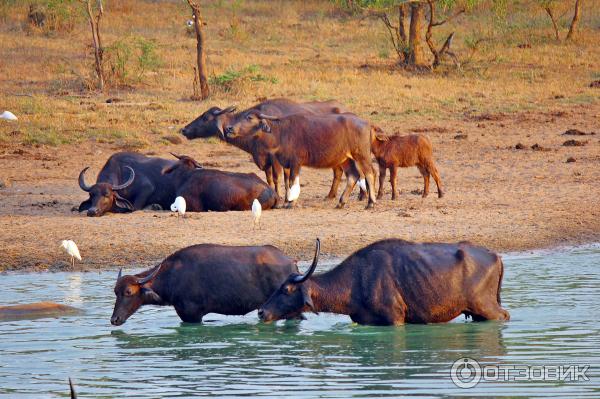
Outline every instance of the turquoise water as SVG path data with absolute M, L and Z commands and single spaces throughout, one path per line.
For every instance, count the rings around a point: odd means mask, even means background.
M 503 306 L 511 312 L 511 322 L 466 323 L 462 317 L 448 324 L 438 325 L 390 327 L 372 327 L 353 325 L 348 317 L 335 315 L 310 315 L 303 322 L 280 322 L 268 325 L 259 324 L 255 312 L 243 317 L 208 315 L 203 325 L 183 325 L 172 308 L 144 307 L 120 327 L 112 327 L 109 322 L 114 302 L 113 287 L 117 272 L 18 274 L 0 275 L 0 304 L 26 303 L 49 300 L 87 309 L 86 314 L 55 319 L 26 320 L 0 323 L 0 398 L 68 397 L 67 377 L 73 378 L 80 398 L 147 398 L 209 396 L 358 398 L 363 397 L 527 397 L 600 398 L 600 245 L 586 248 L 503 255 L 506 268 L 503 289 Z M 456 388 L 449 377 L 453 361 L 464 357 L 476 358 L 482 365 L 590 365 L 587 375 L 590 381 L 483 381 L 471 389 Z

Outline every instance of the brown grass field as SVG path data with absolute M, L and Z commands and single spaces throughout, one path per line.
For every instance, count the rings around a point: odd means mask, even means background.
M 108 1 L 102 28 L 107 47 L 118 43 L 152 43 L 157 60 L 141 71 L 134 52 L 125 65 L 126 76 L 118 76 L 107 94 L 90 91 L 93 83 L 89 27 L 83 17 L 73 17 L 73 28 L 48 31 L 26 26 L 27 1 L 0 8 L 0 112 L 7 108 L 20 118 L 15 122 L 0 121 L 0 270 L 68 270 L 70 263 L 58 242 L 69 237 L 77 242 L 84 260 L 76 266 L 87 269 L 152 264 L 177 249 L 195 243 L 272 244 L 300 260 L 310 257 L 315 236 L 321 238 L 325 255 L 344 256 L 374 240 L 393 236 L 418 241 L 472 241 L 502 252 L 600 241 L 600 88 L 590 87 L 590 82 L 600 80 L 600 0 L 586 1 L 577 41 L 556 43 L 545 13 L 532 2 L 523 1 L 503 22 L 494 24 L 494 15 L 483 7 L 436 30 L 436 41 L 456 30 L 454 50 L 461 60 L 460 68 L 450 63 L 433 72 L 414 73 L 398 67 L 384 27 L 377 20 L 346 15 L 325 1 L 204 1 L 212 97 L 205 102 L 191 102 L 195 39 L 185 31 L 185 22 L 191 15 L 183 2 L 126 1 Z M 389 183 L 385 197 L 369 212 L 354 197 L 344 211 L 324 199 L 331 181 L 331 170 L 303 169 L 300 208 L 263 212 L 262 230 L 253 230 L 250 212 L 197 213 L 182 221 L 169 212 L 139 212 L 91 219 L 70 210 L 88 196 L 77 186 L 78 171 L 90 164 L 95 175 L 112 152 L 127 150 L 168 157 L 170 151 L 188 154 L 211 168 L 260 173 L 247 154 L 215 139 L 187 141 L 177 130 L 212 105 L 246 107 L 264 98 L 287 97 L 299 100 L 337 99 L 390 134 L 425 133 L 431 138 L 447 196 L 438 200 L 434 185 L 429 198 L 421 199 L 422 180 L 416 168 L 400 170 L 400 200 L 391 201 Z M 577 137 L 561 135 L 569 128 L 596 134 Z M 562 146 L 568 138 L 586 142 L 583 146 Z M 118 98 L 121 102 L 106 104 L 107 98 Z M 543 150 L 530 149 L 537 143 Z M 526 149 L 514 149 L 521 142 Z

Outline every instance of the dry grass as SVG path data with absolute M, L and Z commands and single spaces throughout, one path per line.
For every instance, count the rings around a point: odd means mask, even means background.
M 302 99 L 338 99 L 392 131 L 418 120 L 436 121 L 488 113 L 511 113 L 526 110 L 537 110 L 598 102 L 600 92 L 587 86 L 600 72 L 600 52 L 596 51 L 600 38 L 600 9 L 598 0 L 587 3 L 578 41 L 574 44 L 554 43 L 549 23 L 541 9 L 524 4 L 519 12 L 499 24 L 493 24 L 494 16 L 489 10 L 479 10 L 436 32 L 438 39 L 456 29 L 455 50 L 465 62 L 460 68 L 447 66 L 434 73 L 415 75 L 397 68 L 385 31 L 378 21 L 344 16 L 326 2 L 242 1 L 206 1 L 209 70 L 212 77 L 213 97 L 205 103 L 190 102 L 195 39 L 186 33 L 185 23 L 190 13 L 183 2 L 147 2 L 127 0 L 108 2 L 103 28 L 105 44 L 109 46 L 122 38 L 139 37 L 155 42 L 161 63 L 158 69 L 146 73 L 132 85 L 111 89 L 109 95 L 90 94 L 86 89 L 93 85 L 88 27 L 82 18 L 71 32 L 57 32 L 51 36 L 23 28 L 27 9 L 26 4 L 14 5 L 0 29 L 0 68 L 3 100 L 0 106 L 21 116 L 18 125 L 0 125 L 0 144 L 42 144 L 55 145 L 92 140 L 134 147 L 164 144 L 162 138 L 214 103 L 246 106 L 263 97 L 287 96 Z M 242 78 L 222 83 L 224 74 L 242 72 L 250 68 L 258 69 L 259 79 Z M 129 107 L 97 105 L 109 96 L 143 104 Z M 472 43 L 481 38 L 491 38 L 478 45 L 474 52 Z M 20 97 L 13 94 L 30 94 L 34 97 Z M 518 48 L 524 42 L 532 48 Z M 150 107 L 143 105 L 150 102 L 158 105 Z

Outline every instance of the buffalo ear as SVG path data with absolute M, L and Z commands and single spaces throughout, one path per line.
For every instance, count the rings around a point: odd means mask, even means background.
M 304 305 L 308 307 L 313 313 L 318 314 L 318 313 L 319 312 L 315 311 L 314 304 L 310 295 L 307 288 L 303 285 L 302 284 L 301 290 L 302 292 Z
M 260 120 L 259 127 L 262 130 L 267 133 L 269 133 L 271 132 L 271 128 L 270 127 L 264 120 Z
M 168 166 L 162 169 L 161 172 L 162 175 L 168 174 L 174 171 L 174 170 L 178 164 L 177 163 L 171 166 Z
M 156 292 L 149 288 L 143 288 L 142 287 L 141 292 L 144 302 L 144 303 L 151 304 L 158 304 L 162 303 L 162 299 Z
M 115 191 L 115 206 L 118 208 L 129 211 L 135 211 L 134 207 L 130 201 L 124 198 L 117 193 Z
M 91 206 L 91 199 L 89 199 L 87 200 L 82 202 L 79 207 L 78 209 L 78 213 L 79 212 L 87 211 Z

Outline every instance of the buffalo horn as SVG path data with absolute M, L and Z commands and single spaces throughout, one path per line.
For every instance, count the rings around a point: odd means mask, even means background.
M 276 121 L 280 120 L 280 118 L 276 116 L 266 115 L 261 113 L 258 115 L 260 119 L 263 119 Z
M 138 284 L 142 285 L 153 279 L 158 273 L 160 270 L 162 266 L 162 263 L 155 269 L 156 270 L 147 276 L 142 278 L 138 278 L 137 281 Z
M 130 170 L 130 175 L 129 179 L 125 182 L 119 185 L 114 186 L 113 184 L 112 189 L 116 191 L 118 190 L 121 190 L 131 185 L 133 182 L 135 178 L 135 173 L 133 169 L 129 166 L 125 166 L 125 168 Z
M 237 108 L 236 106 L 229 106 L 219 112 L 217 115 L 225 114 L 235 112 Z
M 313 262 L 305 274 L 301 276 L 296 276 L 294 280 L 292 281 L 295 283 L 302 283 L 305 281 L 312 275 L 316 268 L 318 263 L 318 260 L 320 252 L 320 240 L 318 237 L 316 240 L 316 245 L 314 257 Z
M 122 268 L 120 268 L 118 273 L 117 282 L 122 276 Z
M 91 190 L 91 186 L 88 186 L 85 182 L 85 177 L 84 179 L 85 172 L 89 169 L 89 165 L 88 167 L 86 167 L 80 172 L 78 180 L 79 181 L 79 185 L 82 190 L 86 192 L 88 192 Z

